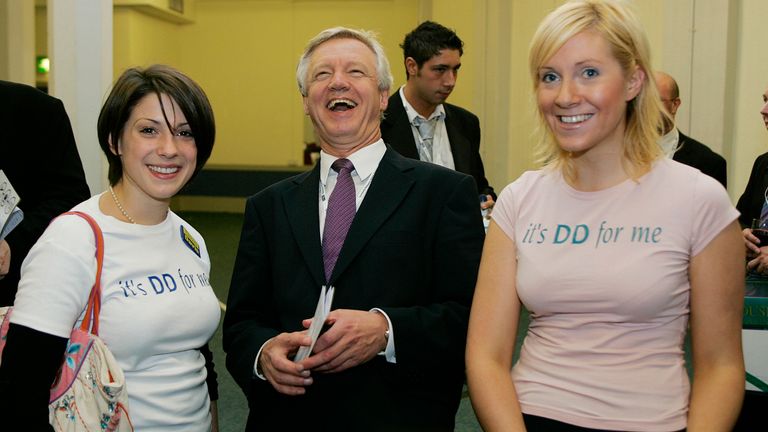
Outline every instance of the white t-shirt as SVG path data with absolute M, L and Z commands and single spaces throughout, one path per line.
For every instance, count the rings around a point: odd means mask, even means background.
M 91 215 L 99 224 L 104 236 L 104 259 L 102 281 L 102 304 L 99 334 L 124 370 L 129 398 L 129 411 L 133 425 L 139 431 L 208 431 L 210 427 L 209 398 L 206 382 L 205 360 L 198 349 L 207 343 L 217 328 L 220 316 L 218 301 L 209 284 L 210 261 L 202 236 L 172 211 L 161 224 L 152 226 L 127 224 L 99 211 L 97 195 L 73 208 Z M 11 322 L 61 337 L 68 337 L 74 324 L 79 325 L 95 275 L 96 264 L 94 236 L 87 222 L 76 216 L 65 216 L 55 219 L 29 253 L 22 266 L 20 282 Z
M 582 192 L 569 187 L 560 173 L 548 170 L 527 172 L 502 191 L 491 216 L 515 243 L 518 255 L 517 294 L 531 314 L 531 322 L 518 362 L 513 368 L 512 375 L 523 412 L 589 428 L 602 429 L 665 431 L 685 429 L 689 395 L 689 382 L 684 363 L 683 346 L 689 315 L 689 262 L 738 216 L 721 184 L 697 170 L 667 159 L 657 161 L 650 172 L 637 181 L 630 180 L 598 192 Z

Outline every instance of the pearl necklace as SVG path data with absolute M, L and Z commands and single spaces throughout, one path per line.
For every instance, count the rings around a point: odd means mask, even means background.
M 109 190 L 113 199 L 113 200 L 117 207 L 125 218 L 132 224 L 136 224 L 135 220 L 130 216 L 128 214 L 124 209 L 117 197 L 112 187 L 113 186 L 109 186 Z

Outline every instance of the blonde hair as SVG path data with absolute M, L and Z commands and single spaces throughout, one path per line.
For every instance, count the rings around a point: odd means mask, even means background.
M 645 33 L 637 17 L 623 0 L 573 0 L 561 6 L 549 14 L 540 24 L 531 42 L 529 56 L 529 66 L 535 92 L 539 87 L 539 69 L 571 38 L 586 30 L 594 31 L 605 39 L 627 78 L 638 68 L 643 71 L 645 76 L 638 95 L 627 103 L 624 138 L 624 168 L 631 177 L 636 179 L 649 168 L 651 164 L 663 155 L 658 143 L 660 126 L 664 117 L 668 117 L 663 110 L 650 63 L 650 49 Z M 541 164 L 561 169 L 566 178 L 575 179 L 577 174 L 568 153 L 559 147 L 552 132 L 544 118 L 543 113 L 539 109 L 539 142 L 536 149 L 536 160 Z

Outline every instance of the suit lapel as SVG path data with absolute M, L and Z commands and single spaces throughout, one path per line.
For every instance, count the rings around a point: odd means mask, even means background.
M 401 163 L 404 159 L 388 148 L 375 173 L 365 197 L 353 221 L 344 244 L 342 248 L 331 278 L 331 284 L 342 274 L 371 238 L 396 209 L 409 192 L 414 182 L 412 178 L 403 173 L 408 168 Z
M 302 176 L 297 177 L 294 181 L 294 188 L 285 192 L 283 198 L 287 218 L 295 239 L 305 261 L 307 267 L 319 286 L 325 284 L 319 229 L 318 196 L 320 164 L 318 162 L 313 170 Z
M 467 173 L 472 172 L 471 167 L 465 166 L 471 158 L 466 153 L 471 147 L 461 130 L 457 125 L 458 121 L 454 112 L 448 104 L 444 103 L 443 105 L 446 113 L 445 124 L 453 158 L 455 171 Z
M 384 134 L 389 140 L 388 142 L 385 138 L 385 143 L 394 149 L 400 154 L 408 158 L 419 160 L 418 152 L 410 123 L 398 91 L 393 94 L 389 99 L 388 108 L 383 123 Z
M 690 160 L 692 155 L 690 151 L 690 146 L 686 145 L 687 143 L 687 137 L 679 131 L 678 145 L 677 149 L 673 155 L 672 159 L 678 162 L 686 164 L 691 164 Z

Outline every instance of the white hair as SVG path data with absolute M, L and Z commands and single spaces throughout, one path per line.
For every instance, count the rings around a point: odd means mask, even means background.
M 307 76 L 311 54 L 319 45 L 332 39 L 354 39 L 360 41 L 374 52 L 376 59 L 376 65 L 379 90 L 387 91 L 391 88 L 393 81 L 389 62 L 386 56 L 383 48 L 373 32 L 362 30 L 358 30 L 342 27 L 336 27 L 324 30 L 312 39 L 307 44 L 297 66 L 296 73 L 296 77 L 300 92 L 303 96 L 307 97 Z

